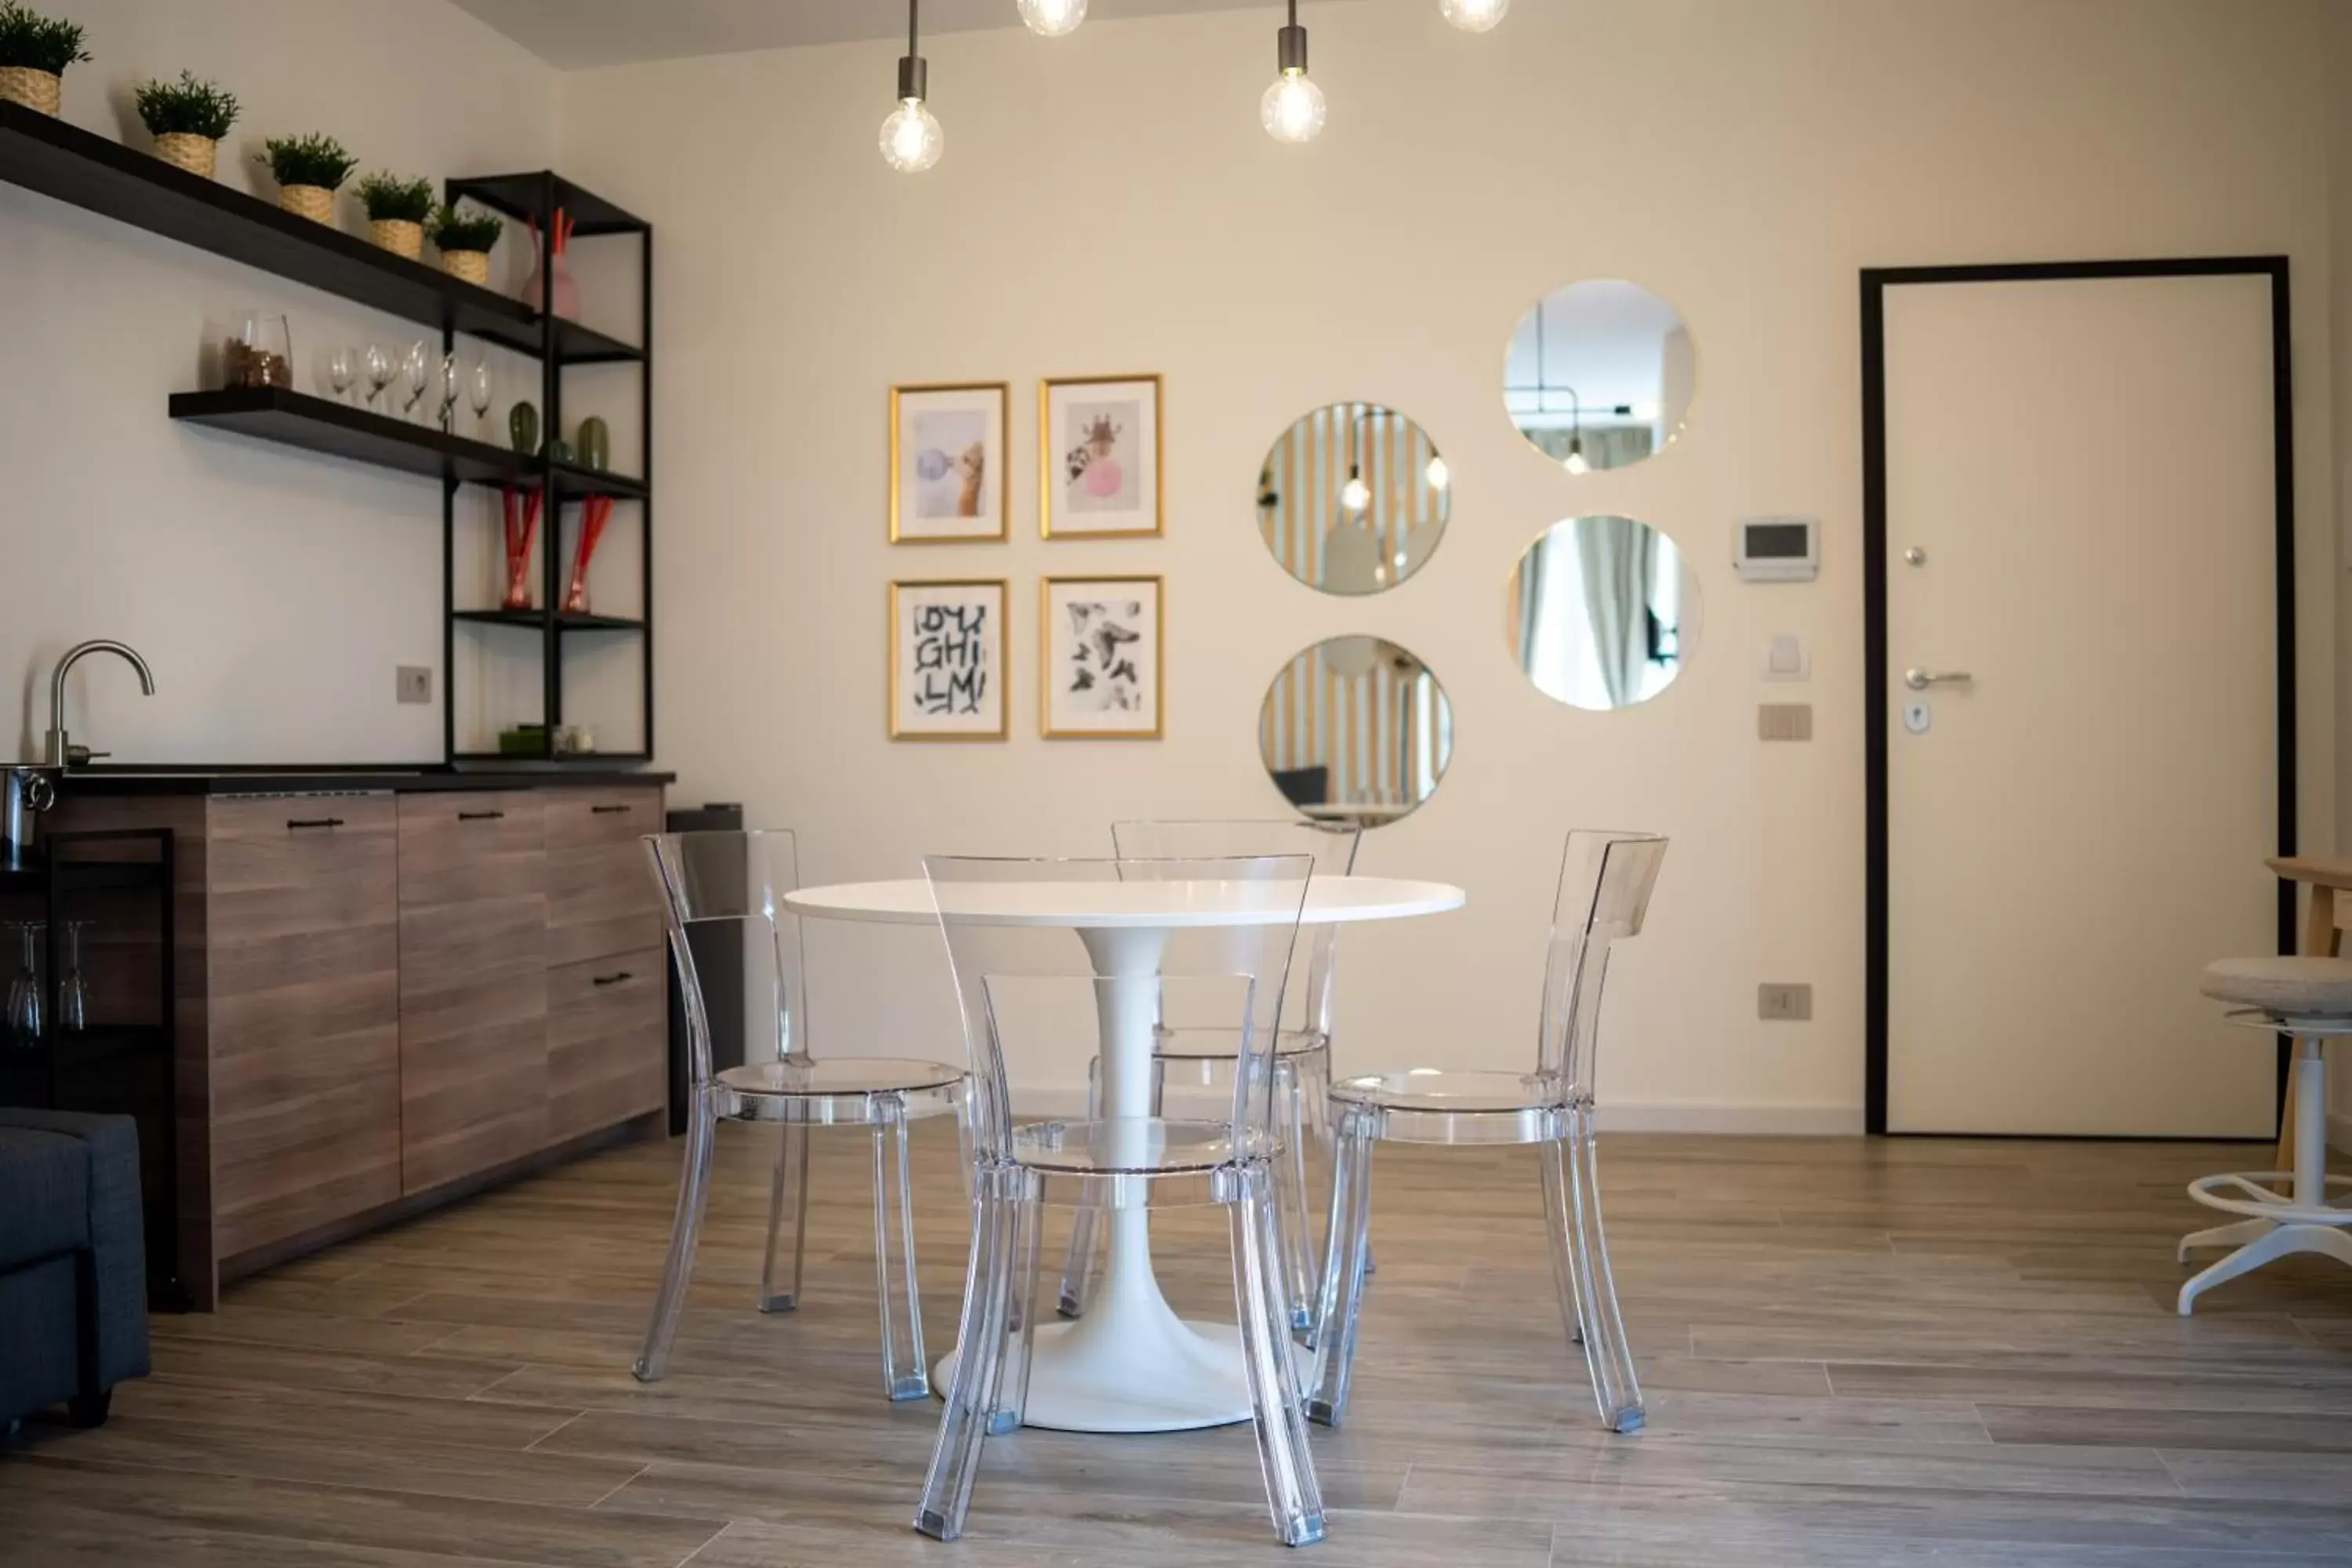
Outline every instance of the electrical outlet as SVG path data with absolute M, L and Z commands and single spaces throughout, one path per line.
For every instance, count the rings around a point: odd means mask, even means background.
M 1813 711 L 1810 703 L 1780 704 L 1767 703 L 1759 706 L 1759 739 L 1767 742 L 1808 742 L 1812 739 Z
M 425 704 L 433 701 L 433 683 L 432 671 L 429 667 L 401 666 L 396 670 L 396 700 L 403 704 Z
M 1758 1016 L 1764 1021 L 1811 1021 L 1812 1015 L 1812 987 L 1807 983 L 1763 983 L 1758 986 Z

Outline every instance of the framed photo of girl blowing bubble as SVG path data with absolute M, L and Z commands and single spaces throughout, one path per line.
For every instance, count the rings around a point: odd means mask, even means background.
M 1156 374 L 1046 380 L 1040 386 L 1040 501 L 1042 535 L 1048 540 L 1145 538 L 1162 535 L 1164 505 L 1161 378 Z
M 1009 412 L 1008 383 L 893 386 L 890 393 L 889 527 L 892 543 L 1002 542 L 1008 538 L 1010 490 L 1005 443 Z

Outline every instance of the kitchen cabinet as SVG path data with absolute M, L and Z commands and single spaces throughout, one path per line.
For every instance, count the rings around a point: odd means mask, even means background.
M 198 1305 L 211 1305 L 217 1283 L 656 1121 L 667 1101 L 667 968 L 659 904 L 639 840 L 662 826 L 664 776 L 625 773 L 548 783 L 432 774 L 334 791 L 231 775 L 75 777 L 47 825 L 51 831 L 149 826 L 173 829 L 180 884 L 177 931 L 181 1269 Z

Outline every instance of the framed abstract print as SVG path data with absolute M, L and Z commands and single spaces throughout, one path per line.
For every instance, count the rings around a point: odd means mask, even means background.
M 1041 584 L 1041 729 L 1048 739 L 1160 739 L 1164 730 L 1164 585 L 1158 576 L 1049 577 Z
M 1042 535 L 1048 540 L 1145 538 L 1162 535 L 1164 504 L 1161 378 L 1155 374 L 1045 381 L 1040 389 L 1040 501 Z
M 895 741 L 1003 741 L 1008 733 L 1005 692 L 1007 582 L 997 580 L 893 582 L 889 593 L 889 736 Z
M 987 384 L 893 386 L 890 395 L 890 538 L 893 543 L 939 543 L 999 542 L 1008 538 L 1010 490 L 1005 443 L 1009 412 L 1009 384 Z

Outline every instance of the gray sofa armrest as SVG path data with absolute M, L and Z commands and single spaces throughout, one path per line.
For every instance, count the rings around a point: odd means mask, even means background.
M 95 1365 L 96 1388 L 84 1391 L 94 1394 L 151 1371 L 144 1271 L 143 1198 L 136 1121 L 127 1116 L 0 1107 L 0 1124 L 45 1131 L 79 1138 L 88 1148 L 90 1164 L 89 1224 L 94 1258 L 89 1282 L 94 1290 Z

